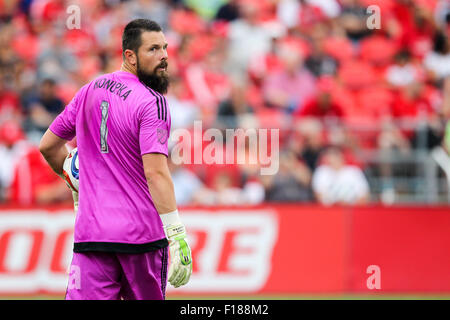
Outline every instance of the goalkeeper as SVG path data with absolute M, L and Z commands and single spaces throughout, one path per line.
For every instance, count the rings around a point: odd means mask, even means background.
M 74 251 L 70 270 L 78 270 L 70 275 L 65 299 L 144 299 L 149 300 L 164 299 L 167 280 L 175 287 L 183 286 L 189 281 L 192 270 L 191 252 L 186 240 L 186 230 L 178 214 L 172 180 L 167 166 L 168 146 L 171 118 L 165 96 L 169 81 L 167 70 L 167 43 L 159 24 L 146 19 L 132 20 L 125 28 L 122 37 L 122 51 L 123 61 L 121 70 L 101 76 L 81 88 L 62 113 L 56 118 L 42 138 L 40 145 L 41 152 L 54 171 L 61 176 L 63 172 L 63 164 L 68 153 L 64 144 L 76 136 L 79 159 L 79 193 L 74 193 L 75 206 L 78 210 L 74 230 Z

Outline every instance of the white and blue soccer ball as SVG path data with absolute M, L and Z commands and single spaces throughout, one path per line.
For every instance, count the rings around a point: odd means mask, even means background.
M 65 180 L 69 187 L 70 188 L 75 191 L 78 192 L 79 188 L 79 165 L 78 152 L 77 148 L 74 148 L 68 155 L 65 160 L 63 166 L 63 174 L 65 178 Z

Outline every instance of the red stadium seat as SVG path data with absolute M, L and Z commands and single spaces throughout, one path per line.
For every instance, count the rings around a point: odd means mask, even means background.
M 12 47 L 15 52 L 23 59 L 30 62 L 35 62 L 39 51 L 39 42 L 36 36 L 28 34 L 19 35 L 12 40 Z
M 368 88 L 361 90 L 357 93 L 357 98 L 358 108 L 371 119 L 376 121 L 382 118 L 390 115 L 391 106 L 394 102 L 394 97 L 390 90 L 382 87 L 368 87 Z
M 281 111 L 277 110 L 270 109 L 264 108 L 257 112 L 257 116 L 259 121 L 259 124 L 260 128 L 277 128 L 281 129 L 289 125 L 289 123 L 286 123 L 286 117 Z
M 205 29 L 205 24 L 201 18 L 193 12 L 184 10 L 173 10 L 170 15 L 169 20 L 170 25 L 173 30 L 180 34 L 197 34 L 202 33 Z
M 351 89 L 358 89 L 373 85 L 377 82 L 378 77 L 373 67 L 369 64 L 365 62 L 361 61 L 349 61 L 342 65 L 338 73 L 339 77 L 345 86 L 347 86 Z
M 379 7 L 381 12 L 381 15 L 384 16 L 387 14 L 391 13 L 393 8 L 395 4 L 395 0 L 360 0 L 361 5 L 365 7 L 368 7 L 372 5 L 375 5 Z M 381 20 L 383 24 L 383 19 L 381 19 Z
M 361 41 L 361 47 L 360 52 L 361 58 L 367 62 L 371 63 L 378 66 L 386 65 L 391 62 L 394 56 L 398 50 L 397 46 L 395 42 L 381 35 L 369 37 Z
M 344 114 L 351 117 L 352 113 L 356 109 L 354 96 L 352 95 L 350 91 L 342 87 L 337 87 L 332 90 L 332 96 L 334 101 L 343 107 L 344 111 Z
M 6 120 L 0 127 L 0 143 L 4 143 L 10 145 L 11 145 L 17 142 L 26 138 L 24 133 L 20 125 L 17 121 L 11 120 Z
M 341 38 L 333 37 L 325 40 L 324 45 L 324 51 L 328 54 L 341 62 L 345 61 L 350 60 L 355 57 L 356 52 L 350 40 L 346 38 Z

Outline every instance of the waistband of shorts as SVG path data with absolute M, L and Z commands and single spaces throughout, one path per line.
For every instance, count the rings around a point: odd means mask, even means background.
M 135 244 L 115 242 L 78 242 L 74 243 L 73 251 L 77 253 L 90 252 L 102 252 L 125 253 L 136 254 L 149 252 L 154 251 L 167 247 L 169 244 L 167 239 L 165 238 L 159 240 L 147 243 L 139 244 Z

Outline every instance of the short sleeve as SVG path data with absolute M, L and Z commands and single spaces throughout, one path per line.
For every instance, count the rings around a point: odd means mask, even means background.
M 370 188 L 367 180 L 363 172 L 363 171 L 356 167 L 354 170 L 354 175 L 357 187 L 357 189 L 356 189 L 359 196 L 364 196 L 370 192 Z
M 170 126 L 167 115 L 168 110 L 167 103 L 163 97 L 159 100 L 157 99 L 143 107 L 138 114 L 139 128 L 139 142 L 141 155 L 152 153 L 161 153 L 168 156 L 168 143 L 170 131 Z M 164 117 L 164 109 L 166 113 Z
M 312 179 L 312 188 L 314 192 L 321 193 L 325 193 L 327 190 L 329 184 L 328 182 L 330 178 L 331 177 L 327 174 L 328 172 L 327 168 L 323 166 L 319 166 L 314 173 Z
M 75 137 L 76 133 L 76 118 L 80 103 L 82 103 L 85 91 L 86 86 L 79 90 L 71 101 L 64 109 L 55 119 L 52 123 L 49 128 L 53 133 L 63 139 L 67 140 L 71 140 Z

